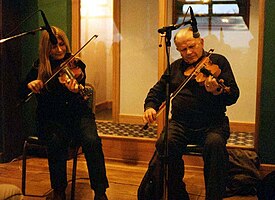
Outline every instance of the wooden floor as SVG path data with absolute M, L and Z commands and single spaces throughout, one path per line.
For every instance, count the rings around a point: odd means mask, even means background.
M 147 163 L 139 164 L 133 164 L 111 161 L 106 160 L 107 175 L 109 180 L 110 188 L 107 189 L 107 193 L 109 200 L 137 200 L 137 189 L 147 169 Z M 50 199 L 51 193 L 47 161 L 45 158 L 28 158 L 27 163 L 27 196 L 23 199 L 28 200 Z M 185 181 L 187 185 L 187 189 L 190 195 L 191 200 L 200 200 L 204 199 L 204 193 L 203 173 L 201 169 L 196 169 L 187 166 L 186 169 Z M 79 158 L 77 170 L 76 196 L 75 200 L 86 200 L 93 199 L 93 191 L 90 189 L 89 184 L 85 159 L 83 155 L 80 155 Z M 21 188 L 21 181 L 22 161 L 19 159 L 8 163 L 4 163 L 0 164 L 0 183 L 8 183 L 13 184 Z M 256 200 L 256 197 L 232 197 L 225 200 Z M 72 162 L 68 160 L 68 177 L 70 180 Z M 70 195 L 70 183 L 66 192 L 68 199 Z M 44 197 L 32 196 L 33 195 L 44 195 Z

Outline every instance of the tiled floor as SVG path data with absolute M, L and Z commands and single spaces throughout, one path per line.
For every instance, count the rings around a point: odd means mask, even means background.
M 156 131 L 156 127 L 151 126 L 146 130 L 142 130 L 143 125 L 139 124 L 133 124 L 117 123 L 101 121 L 97 121 L 97 125 L 99 133 L 102 134 L 106 135 L 123 136 L 135 137 L 150 138 L 156 138 L 157 136 Z M 239 132 L 231 132 L 230 138 L 228 140 L 228 145 L 235 145 L 249 147 L 253 147 L 254 141 L 253 133 Z
M 97 121 L 97 127 L 100 134 L 108 135 L 121 136 L 137 137 L 148 138 L 157 138 L 156 129 L 156 128 L 152 126 L 150 128 L 149 126 L 147 130 L 142 130 L 143 125 L 139 124 L 135 124 L 117 123 L 109 122 Z
M 254 145 L 254 135 L 253 133 L 245 132 L 231 132 L 230 136 L 227 142 L 228 142 L 229 145 L 238 145 L 248 147 L 253 147 Z

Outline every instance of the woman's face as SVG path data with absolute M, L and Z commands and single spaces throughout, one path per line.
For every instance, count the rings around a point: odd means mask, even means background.
M 56 45 L 52 45 L 52 47 L 50 51 L 50 56 L 55 60 L 59 60 L 63 59 L 65 55 L 67 50 L 66 47 L 66 46 L 63 40 L 59 38 L 57 38 L 58 43 Z

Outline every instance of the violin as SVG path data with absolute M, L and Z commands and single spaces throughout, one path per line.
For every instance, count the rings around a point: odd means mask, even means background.
M 84 100 L 87 100 L 91 94 L 89 93 L 88 92 L 83 85 L 79 83 L 84 77 L 84 74 L 82 70 L 78 65 L 78 62 L 82 62 L 79 59 L 75 58 L 71 60 L 69 57 L 70 62 L 66 63 L 66 65 L 61 65 L 62 67 L 60 70 L 59 68 L 56 70 L 54 70 L 59 72 L 59 76 L 58 78 L 60 83 L 63 84 L 68 83 L 72 80 L 70 79 L 76 79 L 76 89 L 79 89 L 80 94 L 83 96 Z
M 74 79 L 73 78 L 77 80 L 77 82 L 79 82 L 84 78 L 84 74 L 81 68 L 77 65 L 78 59 L 76 59 L 72 61 L 65 67 L 59 72 L 59 76 L 58 78 L 60 83 L 65 84 L 65 83 L 70 81 L 70 79 Z
M 214 64 L 209 60 L 207 64 L 206 62 L 205 65 L 195 76 L 194 79 L 202 86 L 204 82 L 209 74 L 205 74 L 204 72 L 206 72 L 203 70 L 208 70 L 214 77 L 218 77 L 220 75 L 221 71 L 218 65 Z M 184 75 L 186 76 L 190 76 L 195 69 L 195 67 L 194 66 L 190 66 L 184 71 Z
M 211 53 L 210 52 L 214 50 L 212 48 L 208 53 L 209 55 L 205 57 L 204 58 L 198 65 L 199 66 L 191 66 L 187 68 L 184 72 L 184 75 L 188 77 L 190 77 L 196 80 L 196 82 L 198 82 L 200 86 L 204 86 L 204 83 L 209 76 L 213 76 L 217 81 L 220 87 L 218 89 L 218 93 L 222 88 L 224 93 L 229 93 L 231 88 L 224 85 L 224 80 L 218 78 L 221 72 L 221 70 L 218 65 L 212 63 L 212 62 L 209 57 L 210 57 Z

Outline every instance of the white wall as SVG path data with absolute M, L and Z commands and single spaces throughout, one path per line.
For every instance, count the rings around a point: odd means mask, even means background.
M 110 101 L 112 100 L 112 64 L 113 66 L 112 59 L 113 31 L 114 27 L 113 20 L 113 0 L 81 0 L 81 47 L 94 35 L 98 35 L 98 38 L 93 41 L 85 47 L 81 54 L 81 58 L 85 63 L 87 67 L 86 70 L 87 77 L 86 81 L 92 83 L 96 90 L 96 103 L 99 104 L 103 102 Z
M 121 44 L 121 74 L 120 107 L 120 114 L 125 115 L 141 115 L 143 112 L 143 102 L 149 90 L 157 80 L 158 64 L 158 57 L 157 53 L 158 49 L 158 35 L 157 31 L 158 17 L 158 0 L 152 0 L 149 1 L 145 0 L 134 1 L 130 0 L 121 0 L 121 37 L 122 35 Z
M 140 1 L 122 0 L 121 3 L 122 7 L 121 14 L 121 32 L 122 36 L 121 47 L 121 97 L 120 114 L 133 115 L 142 115 L 143 111 L 143 103 L 148 91 L 157 80 L 157 57 L 158 41 L 157 41 L 158 3 L 156 0 L 148 2 L 147 0 Z M 222 30 L 213 30 L 210 32 L 199 28 L 201 36 L 205 38 L 205 50 L 209 50 L 210 48 L 214 48 L 216 53 L 220 53 L 226 56 L 230 62 L 241 92 L 239 100 L 235 105 L 228 107 L 228 115 L 231 121 L 244 122 L 255 122 L 256 98 L 257 64 L 258 40 L 258 4 L 257 0 L 251 0 L 250 21 L 250 25 L 249 30 L 242 31 Z M 174 60 L 179 57 L 179 53 L 175 50 L 172 44 L 171 55 L 171 59 Z

